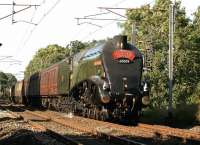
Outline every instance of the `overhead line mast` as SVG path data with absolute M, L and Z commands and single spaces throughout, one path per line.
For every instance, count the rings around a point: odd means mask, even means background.
M 28 9 L 32 7 L 37 7 L 41 5 L 33 4 L 35 5 L 29 4 L 16 4 L 13 0 L 13 3 L 11 4 L 0 4 L 0 6 L 12 6 L 12 13 L 3 17 L 0 18 L 0 20 L 2 20 L 8 17 L 12 16 L 12 24 L 17 22 L 14 20 L 14 16 L 15 14 L 23 11 Z M 16 7 L 14 6 L 22 7 L 26 7 L 17 11 L 16 12 L 14 8 Z M 27 23 L 29 22 L 26 21 L 22 21 Z M 32 24 L 34 23 L 29 23 Z
M 173 105 L 172 107 L 173 101 L 173 49 L 174 49 L 173 47 L 174 43 L 173 45 L 174 33 L 174 27 L 175 9 L 174 3 L 172 2 L 169 7 L 169 99 L 168 114 L 169 118 L 172 118 L 173 114 L 172 116 L 173 109 L 172 111 Z

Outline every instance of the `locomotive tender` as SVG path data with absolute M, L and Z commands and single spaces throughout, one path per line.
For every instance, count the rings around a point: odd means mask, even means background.
M 32 75 L 28 78 L 16 83 L 12 90 L 12 95 L 13 101 L 27 105 L 38 106 L 42 106 L 48 108 L 53 108 L 59 111 L 70 112 L 87 117 L 103 120 L 116 119 L 121 119 L 123 118 L 131 120 L 137 120 L 142 107 L 148 105 L 149 101 L 148 90 L 146 82 L 142 83 L 143 60 L 140 51 L 135 47 L 127 42 L 127 37 L 119 35 L 110 40 L 105 43 L 93 48 L 84 50 L 53 65 L 43 70 Z

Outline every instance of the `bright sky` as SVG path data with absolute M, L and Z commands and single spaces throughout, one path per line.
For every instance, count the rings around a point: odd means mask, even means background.
M 71 0 L 73 1 L 65 0 L 14 0 L 16 4 L 40 4 L 38 8 L 32 7 L 14 15 L 14 21 L 20 21 L 12 25 L 12 16 L 1 20 L 1 18 L 12 13 L 12 6 L 0 6 L 0 43 L 4 44 L 0 48 L 0 71 L 16 74 L 17 78 L 22 78 L 23 71 L 35 53 L 39 48 L 45 47 L 50 44 L 58 44 L 65 47 L 70 41 L 74 40 L 87 41 L 95 39 L 104 39 L 120 33 L 121 31 L 118 26 L 116 21 L 97 21 L 81 20 L 80 23 L 85 23 L 78 26 L 75 17 L 84 17 L 84 16 L 107 12 L 107 11 L 98 9 L 97 7 L 123 7 L 134 8 L 138 7 L 143 4 L 153 4 L 155 0 Z M 183 5 L 186 9 L 189 17 L 196 9 L 199 4 L 200 6 L 200 0 L 182 0 Z M 98 18 L 111 18 L 118 19 L 121 17 L 114 14 L 105 14 L 107 15 L 98 16 Z M 12 4 L 13 0 L 0 0 L 0 4 Z M 21 62 L 16 63 L 3 62 L 6 61 L 20 60 Z M 13 10 L 17 11 L 26 7 L 19 7 L 15 6 Z M 122 10 L 115 10 L 115 12 L 122 14 L 125 12 Z M 37 26 L 23 22 L 22 21 L 30 22 L 38 24 Z M 13 56 L 8 59 L 3 60 L 4 56 Z M 88 22 L 99 26 L 96 26 L 83 22 Z M 55 6 L 52 10 L 52 8 L 55 4 Z

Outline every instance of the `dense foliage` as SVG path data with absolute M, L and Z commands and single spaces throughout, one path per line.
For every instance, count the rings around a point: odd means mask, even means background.
M 63 47 L 56 45 L 49 45 L 45 48 L 43 48 L 39 49 L 33 58 L 29 63 L 27 67 L 26 68 L 25 73 L 25 77 L 27 77 L 36 72 L 40 71 L 40 70 L 45 68 L 61 60 L 67 56 L 69 55 L 69 50 Z
M 0 97 L 3 96 L 7 96 L 9 95 L 9 91 L 12 86 L 17 82 L 17 80 L 15 76 L 9 73 L 0 72 Z
M 169 18 L 169 10 L 170 0 L 157 0 L 154 6 L 147 5 L 141 6 L 140 10 L 128 10 L 126 14 L 128 19 L 125 23 L 121 25 L 123 29 L 123 33 L 128 34 L 130 40 L 131 34 L 131 28 L 132 22 L 136 22 L 137 26 L 137 40 L 136 44 L 138 48 L 143 48 L 145 54 L 150 47 L 153 50 L 151 55 L 149 55 L 151 62 L 151 71 L 148 72 L 151 82 L 151 90 L 152 106 L 160 108 L 167 106 L 168 94 L 168 48 Z M 200 99 L 200 44 L 200 9 L 195 13 L 193 21 L 186 17 L 185 9 L 181 7 L 181 3 L 180 1 L 175 4 L 175 22 L 174 45 L 174 76 L 173 97 L 174 107 L 178 104 L 182 104 L 198 102 Z

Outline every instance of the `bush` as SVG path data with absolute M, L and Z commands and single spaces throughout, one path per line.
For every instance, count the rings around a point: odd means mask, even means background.
M 198 104 L 189 104 L 191 105 L 183 104 L 179 105 L 175 108 L 173 110 L 173 116 L 172 123 L 171 125 L 176 127 L 185 128 L 189 127 L 193 125 L 200 124 L 200 103 Z M 144 110 L 143 111 L 141 119 L 141 123 L 142 122 L 150 124 L 160 124 L 164 125 L 169 121 L 167 120 L 168 114 L 167 109 L 152 109 L 148 108 Z
M 176 109 L 174 111 L 174 123 L 180 126 L 185 126 L 192 125 L 198 123 L 200 123 L 200 104 L 193 104 L 189 105 L 183 104 L 182 105 L 178 105 Z

